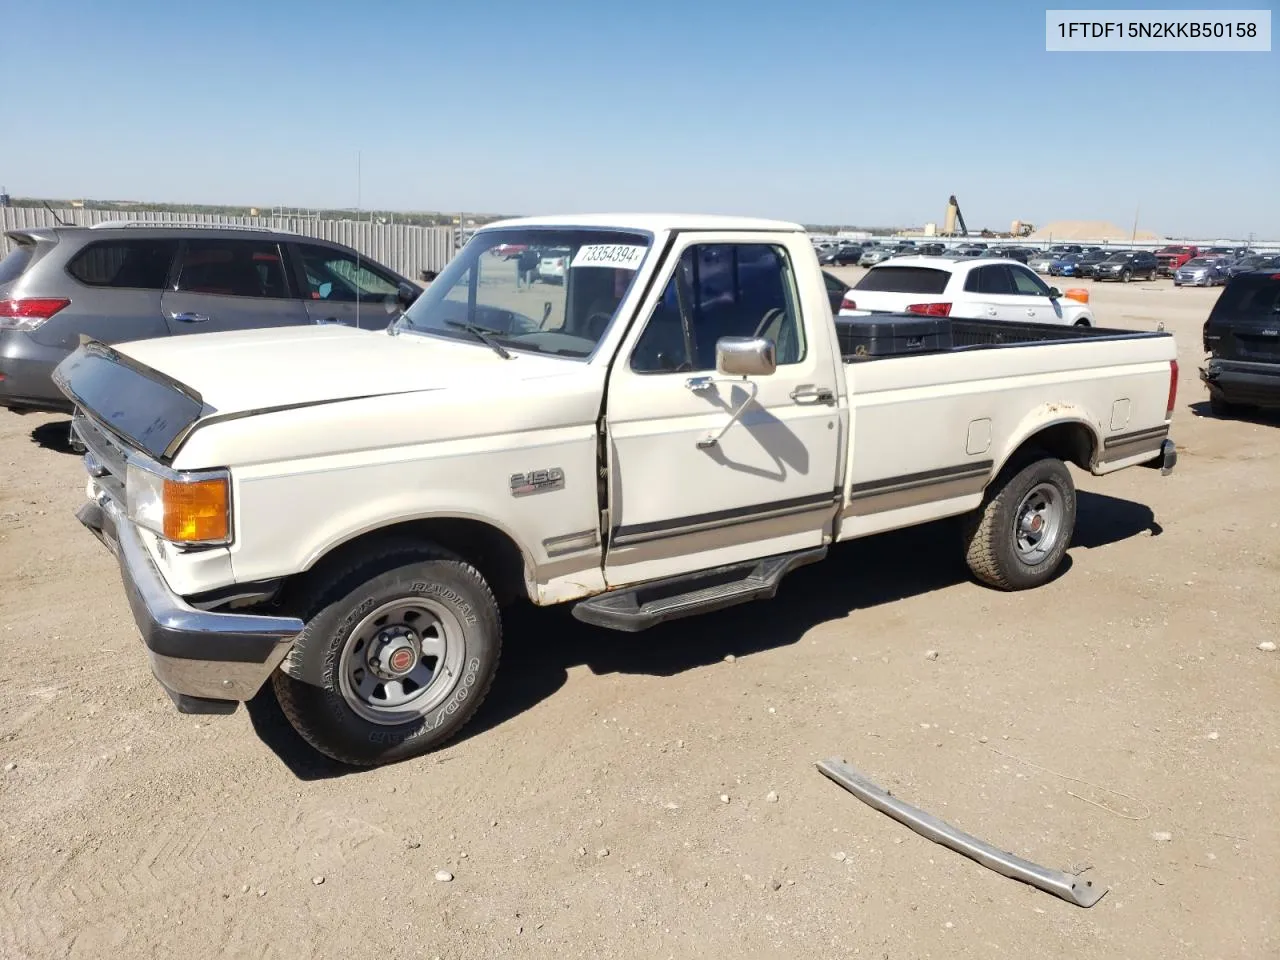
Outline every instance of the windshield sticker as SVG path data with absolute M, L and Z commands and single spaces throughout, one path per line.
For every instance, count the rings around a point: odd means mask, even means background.
M 571 267 L 608 267 L 618 269 L 637 270 L 647 250 L 646 246 L 615 244 L 593 244 L 581 246 L 572 262 Z

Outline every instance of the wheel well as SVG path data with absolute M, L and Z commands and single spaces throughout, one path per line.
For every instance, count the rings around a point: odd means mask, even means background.
M 1023 460 L 1030 450 L 1042 451 L 1064 462 L 1072 463 L 1084 470 L 1090 470 L 1092 464 L 1096 443 L 1093 433 L 1084 423 L 1075 421 L 1053 424 L 1043 428 L 1026 438 L 1010 456 L 1005 463 L 1010 464 Z
M 408 541 L 439 546 L 472 564 L 486 580 L 499 604 L 505 606 L 527 596 L 524 557 L 519 547 L 505 532 L 481 521 L 459 518 L 432 518 L 399 523 L 363 534 L 340 544 L 322 556 L 297 578 L 301 579 L 322 574 L 326 570 L 352 562 L 360 555 L 375 556 L 383 545 Z

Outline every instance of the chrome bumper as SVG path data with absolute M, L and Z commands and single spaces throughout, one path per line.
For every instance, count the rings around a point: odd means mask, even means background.
M 278 666 L 305 625 L 295 618 L 208 611 L 193 608 L 170 590 L 147 551 L 133 523 L 123 517 L 116 502 L 104 494 L 83 504 L 76 516 L 117 557 L 128 602 L 149 655 L 153 673 L 183 713 L 228 713 L 234 711 L 237 703 L 252 698 Z

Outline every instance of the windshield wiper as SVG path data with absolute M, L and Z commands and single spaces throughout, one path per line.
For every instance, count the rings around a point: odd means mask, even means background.
M 496 332 L 474 324 L 449 320 L 445 320 L 445 324 L 450 327 L 464 330 L 491 348 L 500 356 L 505 359 L 512 359 L 512 354 L 493 338 L 491 334 Z

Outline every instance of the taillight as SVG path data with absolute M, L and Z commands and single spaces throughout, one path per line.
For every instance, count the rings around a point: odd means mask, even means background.
M 0 329 L 27 331 L 34 330 L 55 314 L 70 304 L 71 300 L 62 298 L 24 298 L 0 300 Z
M 1177 360 L 1170 360 L 1170 377 L 1167 406 L 1166 415 L 1166 419 L 1171 419 L 1176 401 L 1179 368 Z
M 856 310 L 857 308 L 856 302 L 848 296 L 843 296 L 840 306 L 840 310 Z
M 947 302 L 939 302 L 941 303 L 914 304 L 910 305 L 906 308 L 908 312 L 921 315 L 944 317 L 949 316 L 949 312 L 951 308 L 951 303 Z

